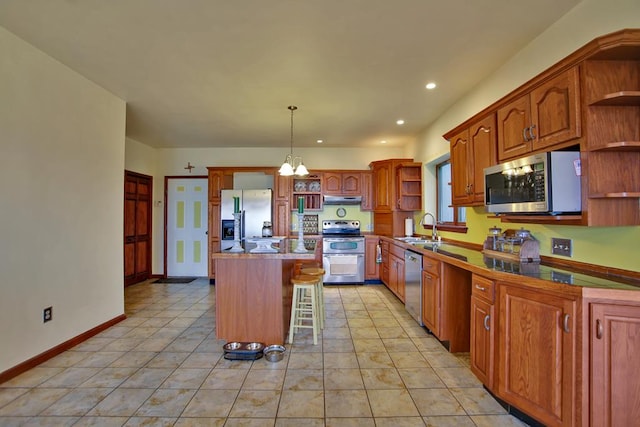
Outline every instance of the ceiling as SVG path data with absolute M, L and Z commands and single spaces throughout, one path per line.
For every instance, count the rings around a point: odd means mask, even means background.
M 374 147 L 384 140 L 392 147 L 408 143 L 459 98 L 579 2 L 575 0 L 241 0 L 1 0 L 0 5 L 0 25 L 127 102 L 127 136 L 152 147 L 281 147 L 290 145 L 290 104 L 299 107 L 294 116 L 294 146 L 316 146 L 319 138 L 326 147 Z M 424 85 L 433 80 L 438 87 L 428 92 Z M 405 119 L 405 125 L 397 126 L 396 119 Z

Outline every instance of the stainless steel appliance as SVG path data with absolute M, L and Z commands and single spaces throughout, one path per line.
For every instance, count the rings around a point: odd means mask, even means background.
M 323 266 L 325 273 L 323 280 L 325 284 L 343 284 L 347 283 L 360 284 L 364 284 L 365 244 L 365 239 L 360 233 L 360 222 L 356 220 L 324 220 L 322 223 L 322 230 Z
M 524 158 L 489 167 L 484 169 L 485 181 L 485 204 L 488 212 L 499 213 L 520 213 L 557 214 L 581 211 L 580 168 L 580 153 L 573 151 L 557 151 L 535 154 Z
M 262 231 L 265 221 L 271 222 L 272 218 L 272 189 L 258 189 L 256 190 L 222 190 L 221 194 L 222 198 L 221 205 L 221 223 L 222 227 L 221 240 L 221 250 L 225 250 L 233 247 L 234 233 L 234 219 L 233 215 L 234 207 L 234 197 L 239 197 L 240 203 L 239 207 L 241 212 L 240 237 L 244 247 L 244 238 L 262 237 Z
M 404 253 L 405 269 L 405 308 L 410 315 L 422 326 L 423 325 L 422 316 L 422 286 L 421 282 L 422 270 L 422 256 L 418 253 L 406 249 Z

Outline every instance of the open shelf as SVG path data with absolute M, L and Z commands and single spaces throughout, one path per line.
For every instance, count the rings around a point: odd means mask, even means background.
M 590 105 L 593 106 L 640 106 L 640 91 L 620 91 L 606 94 L 602 98 L 592 102 Z
M 640 141 L 619 141 L 615 142 L 611 142 L 606 144 L 602 146 L 591 150 L 592 151 L 640 151 Z

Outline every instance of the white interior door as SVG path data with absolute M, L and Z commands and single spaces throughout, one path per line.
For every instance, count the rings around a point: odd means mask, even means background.
M 208 275 L 207 255 L 208 203 L 208 178 L 189 179 L 185 178 L 170 178 L 168 180 L 167 197 L 167 276 L 172 277 L 190 276 L 203 277 Z

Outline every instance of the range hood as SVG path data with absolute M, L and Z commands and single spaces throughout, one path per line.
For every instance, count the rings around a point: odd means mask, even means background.
M 360 205 L 362 201 L 362 196 L 333 196 L 325 195 L 323 201 L 324 205 Z

